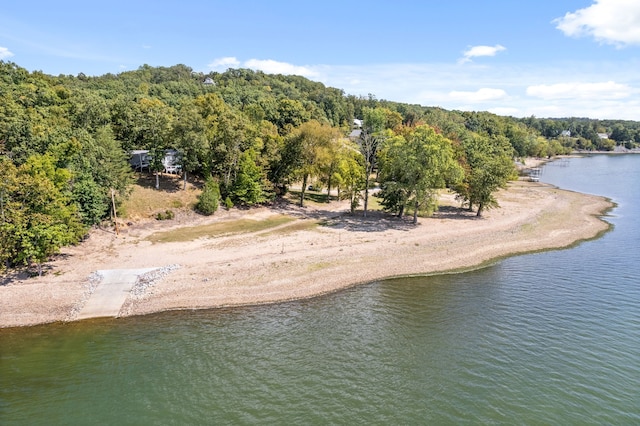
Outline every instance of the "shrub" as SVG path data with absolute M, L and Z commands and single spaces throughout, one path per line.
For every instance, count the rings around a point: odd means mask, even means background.
M 173 211 L 171 210 L 167 210 L 164 212 L 160 212 L 156 214 L 156 219 L 159 220 L 170 220 L 174 218 L 175 216 Z
M 220 190 L 219 185 L 213 178 L 209 177 L 206 181 L 204 185 L 202 193 L 198 197 L 198 202 L 196 205 L 196 210 L 205 215 L 210 215 L 214 213 L 218 209 L 220 197 Z
M 232 208 L 233 208 L 234 204 L 228 195 L 225 200 L 225 207 L 228 211 L 229 210 Z

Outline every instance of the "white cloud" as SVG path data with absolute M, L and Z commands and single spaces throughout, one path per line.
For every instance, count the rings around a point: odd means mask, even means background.
M 243 67 L 261 71 L 270 74 L 298 75 L 317 80 L 320 76 L 320 73 L 310 67 L 294 65 L 289 63 L 277 61 L 269 59 L 265 60 L 257 59 L 252 59 L 242 62 L 235 57 L 223 57 L 213 60 L 208 66 L 211 70 L 224 71 L 229 68 L 234 68 Z
M 208 66 L 210 68 L 214 70 L 224 71 L 229 68 L 234 68 L 239 66 L 240 62 L 237 58 L 233 57 L 224 57 L 218 58 L 213 60 Z
M 252 69 L 260 70 L 266 73 L 274 74 L 297 75 L 313 78 L 318 76 L 317 72 L 308 67 L 295 65 L 283 62 L 272 60 L 268 60 L 250 59 L 244 63 L 245 66 Z
M 458 62 L 463 63 L 469 62 L 475 57 L 480 57 L 487 56 L 494 57 L 498 52 L 506 50 L 505 46 L 499 45 L 492 46 L 480 45 L 471 47 L 463 53 L 463 57 Z
M 544 84 L 531 86 L 527 87 L 526 91 L 527 95 L 540 98 L 547 100 L 572 99 L 588 100 L 613 99 L 621 99 L 629 97 L 633 89 L 627 85 L 618 83 L 611 81 L 592 83 L 574 82 L 560 83 L 548 85 Z
M 517 108 L 511 107 L 498 107 L 494 108 L 489 108 L 488 111 L 494 114 L 504 116 L 516 116 L 521 115 L 521 111 Z
M 486 88 L 482 88 L 476 91 L 453 91 L 449 92 L 449 97 L 454 100 L 459 101 L 473 103 L 492 101 L 503 99 L 507 97 L 507 93 L 501 89 Z
M 1 60 L 14 56 L 14 55 L 8 48 L 0 46 L 0 60 Z
M 563 17 L 553 21 L 564 34 L 571 37 L 591 36 L 596 40 L 600 42 L 619 46 L 640 44 L 640 2 L 633 0 L 598 0 L 590 6 L 573 12 L 569 12 Z

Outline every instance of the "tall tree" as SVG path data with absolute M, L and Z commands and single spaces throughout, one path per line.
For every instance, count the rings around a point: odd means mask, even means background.
M 169 134 L 171 129 L 172 113 L 172 109 L 159 99 L 155 98 L 151 99 L 147 98 L 139 99 L 138 131 L 144 147 L 150 151 L 151 159 L 151 169 L 155 175 L 155 185 L 156 189 L 160 189 L 159 176 L 164 167 L 162 160 L 163 160 Z
M 30 156 L 24 164 L 17 168 L 6 160 L 0 161 L 2 172 L 0 193 L 2 194 L 2 204 L 0 232 L 3 238 L 3 247 L 0 254 L 6 264 L 37 264 L 39 274 L 42 274 L 42 263 L 59 250 L 63 246 L 77 242 L 86 231 L 81 222 L 75 206 L 70 197 L 68 188 L 71 174 L 68 170 L 57 168 L 54 159 L 50 156 Z
M 466 168 L 467 170 L 462 184 L 454 188 L 461 199 L 469 204 L 470 211 L 474 205 L 478 205 L 477 216 L 481 216 L 484 209 L 499 206 L 494 194 L 499 189 L 504 187 L 508 181 L 516 176 L 515 166 L 512 158 L 514 151 L 508 140 L 504 136 L 489 137 L 470 132 L 462 141 L 462 147 L 464 151 Z
M 179 152 L 179 158 L 183 176 L 183 190 L 186 190 L 188 174 L 198 171 L 202 173 L 202 166 L 201 162 L 204 157 L 204 152 L 208 147 L 207 141 L 205 136 L 206 124 L 204 118 L 199 114 L 197 109 L 193 102 L 187 102 L 182 105 L 178 112 L 172 132 L 172 137 Z
M 397 136 L 391 139 L 385 145 L 382 157 L 381 179 L 384 183 L 382 194 L 385 207 L 396 210 L 401 214 L 407 204 L 411 205 L 414 211 L 413 220 L 417 224 L 418 211 L 432 211 L 437 200 L 437 190 L 444 187 L 449 183 L 454 182 L 462 177 L 462 170 L 455 160 L 451 141 L 439 134 L 432 128 L 428 126 L 419 126 L 405 136 Z
M 362 197 L 362 190 L 364 189 L 366 180 L 365 177 L 364 160 L 362 155 L 359 151 L 357 147 L 345 142 L 342 146 L 339 153 L 337 173 L 335 177 L 338 185 L 339 196 L 348 198 L 350 202 L 350 210 L 353 215 Z
M 302 186 L 300 198 L 300 206 L 304 207 L 304 197 L 308 182 L 310 176 L 314 176 L 319 173 L 321 156 L 323 151 L 327 148 L 338 135 L 336 129 L 330 126 L 322 124 L 315 120 L 311 120 L 301 125 L 290 134 L 289 138 L 288 148 L 294 155 L 297 160 L 295 170 L 296 175 L 302 180 Z
M 364 107 L 362 110 L 363 118 L 363 128 L 359 141 L 360 149 L 364 159 L 365 179 L 364 209 L 363 216 L 367 217 L 370 180 L 371 176 L 375 170 L 378 151 L 386 137 L 383 133 L 387 120 L 387 109 L 379 107 L 375 108 Z

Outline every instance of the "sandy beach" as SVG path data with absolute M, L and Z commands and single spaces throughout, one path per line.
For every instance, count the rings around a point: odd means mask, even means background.
M 0 327 L 23 326 L 62 321 L 74 321 L 100 279 L 96 270 L 136 268 L 160 268 L 139 280 L 121 309 L 119 316 L 139 315 L 168 310 L 210 308 L 269 303 L 316 296 L 358 284 L 395 276 L 426 274 L 472 268 L 505 256 L 534 251 L 567 247 L 579 241 L 596 237 L 610 226 L 600 218 L 613 204 L 604 198 L 561 190 L 542 183 L 515 181 L 497 195 L 501 208 L 485 211 L 482 218 L 459 208 L 451 194 L 442 194 L 442 208 L 432 217 L 419 219 L 418 225 L 413 225 L 410 218 L 400 219 L 373 212 L 365 219 L 360 212 L 350 216 L 347 204 L 337 202 L 305 208 L 284 204 L 278 207 L 220 211 L 208 218 L 187 212 L 169 221 L 145 220 L 124 226 L 118 236 L 111 230 L 93 230 L 88 239 L 78 246 L 65 248 L 60 256 L 47 264 L 45 276 L 25 279 L 15 275 L 4 276 L 0 282 Z M 213 224 L 242 220 L 261 221 L 280 217 L 279 224 L 255 231 L 196 237 L 185 241 L 157 242 L 162 236 L 188 229 L 197 231 Z

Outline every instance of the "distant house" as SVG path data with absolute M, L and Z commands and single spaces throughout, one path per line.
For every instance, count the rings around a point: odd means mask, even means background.
M 363 120 L 353 118 L 353 129 L 351 133 L 350 133 L 348 137 L 352 140 L 355 140 L 361 137 L 362 132 Z
M 180 160 L 178 151 L 173 149 L 168 149 L 170 150 L 165 150 L 164 157 L 162 161 L 165 173 L 175 174 L 179 174 L 181 170 L 181 166 L 178 161 Z
M 164 173 L 179 174 L 181 171 L 181 165 L 179 164 L 180 160 L 178 150 L 170 149 L 164 151 L 164 156 L 162 160 L 163 170 Z M 137 171 L 144 171 L 145 169 L 149 172 L 152 158 L 148 150 L 135 150 L 131 151 L 130 164 Z
M 150 166 L 151 157 L 148 150 L 135 150 L 131 152 L 130 163 L 133 168 L 138 171 L 142 171 L 146 168 L 149 172 Z
M 601 139 L 608 139 L 609 137 L 610 136 L 606 133 L 598 133 L 598 137 Z
M 209 77 L 208 77 L 204 80 L 203 84 L 206 85 L 215 85 L 215 83 L 213 79 Z
M 354 129 L 349 135 L 348 137 L 352 140 L 356 140 L 356 139 L 360 138 L 361 134 L 362 134 L 362 130 L 358 129 Z
M 560 136 L 565 137 L 570 137 L 571 135 L 571 131 L 567 130 L 565 130 L 561 132 Z

